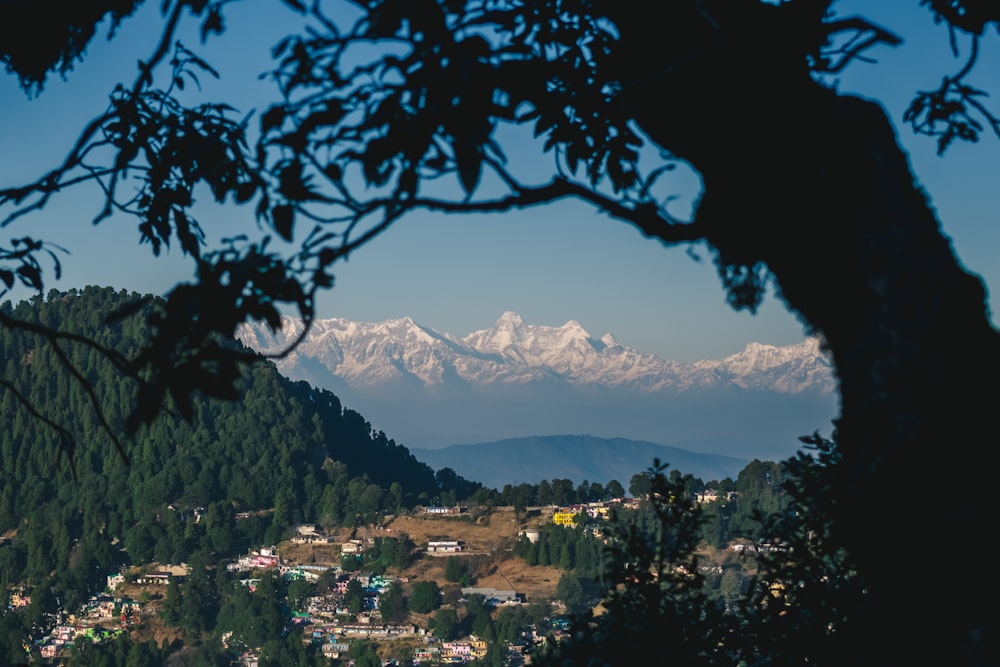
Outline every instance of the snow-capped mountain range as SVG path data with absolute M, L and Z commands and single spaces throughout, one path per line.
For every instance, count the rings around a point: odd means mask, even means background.
M 339 319 L 317 320 L 297 349 L 274 362 L 285 376 L 333 391 L 345 406 L 360 413 L 373 426 L 406 447 L 426 449 L 552 434 L 588 434 L 596 437 L 644 440 L 698 452 L 728 455 L 746 459 L 780 460 L 800 449 L 798 437 L 826 429 L 835 415 L 836 393 L 830 365 L 814 339 L 784 348 L 750 342 L 744 350 L 723 359 L 684 363 L 666 360 L 627 347 L 608 334 L 595 339 L 575 320 L 558 327 L 527 324 L 515 312 L 507 312 L 491 327 L 459 337 L 423 326 L 407 317 L 373 324 Z M 304 332 L 301 320 L 286 319 L 277 334 L 264 325 L 244 327 L 238 335 L 249 347 L 270 355 L 284 350 Z
M 492 385 L 565 384 L 571 386 L 651 392 L 736 388 L 791 394 L 807 392 L 832 393 L 835 387 L 830 365 L 814 338 L 785 348 L 750 342 L 744 350 L 720 360 L 705 360 L 690 364 L 667 360 L 626 347 L 609 334 L 594 338 L 575 320 L 558 327 L 527 324 L 515 312 L 505 312 L 492 328 L 475 331 L 461 338 L 420 325 L 408 317 L 376 323 L 360 323 L 338 318 L 316 320 L 307 336 L 291 354 L 275 361 L 280 371 L 288 377 L 323 383 L 326 372 L 355 390 L 368 391 L 381 387 L 416 384 L 429 388 L 457 385 L 488 387 Z M 286 317 L 281 330 L 274 334 L 266 325 L 245 326 L 238 335 L 246 345 L 265 354 L 282 351 L 302 334 L 303 321 Z M 318 366 L 326 371 L 317 377 Z

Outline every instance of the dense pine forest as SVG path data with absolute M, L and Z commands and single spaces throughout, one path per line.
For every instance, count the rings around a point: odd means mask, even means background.
M 57 431 L 30 413 L 11 390 L 0 392 L 0 419 L 5 426 L 0 435 L 0 530 L 18 529 L 14 547 L 0 548 L 0 585 L 26 578 L 30 582 L 43 582 L 55 571 L 55 594 L 68 600 L 87 593 L 120 560 L 183 562 L 205 542 L 219 553 L 235 553 L 250 543 L 274 543 L 295 523 L 312 522 L 325 526 L 370 522 L 380 515 L 419 503 L 433 503 L 442 491 L 467 495 L 475 486 L 455 475 L 437 475 L 330 393 L 286 380 L 268 362 L 249 365 L 244 380 L 245 398 L 236 402 L 196 400 L 194 420 L 167 414 L 125 441 L 123 453 L 116 450 L 86 389 L 90 386 L 110 428 L 122 434 L 134 387 L 94 350 L 67 340 L 56 342 L 4 328 L 0 333 L 9 378 L 16 378 L 15 388 L 48 419 L 66 427 L 75 440 L 66 442 Z M 103 315 L 141 298 L 138 294 L 93 287 L 1 306 L 8 314 L 90 337 L 107 347 L 129 354 L 146 334 L 142 316 L 106 324 Z M 206 508 L 205 521 L 189 525 L 181 517 L 195 508 Z M 63 354 L 82 371 L 82 378 L 72 377 L 60 360 Z M 253 515 L 233 528 L 232 516 L 239 511 Z

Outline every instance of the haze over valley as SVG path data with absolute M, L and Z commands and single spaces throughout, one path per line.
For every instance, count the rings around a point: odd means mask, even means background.
M 282 375 L 333 391 L 348 406 L 363 414 L 374 426 L 407 447 L 423 449 L 541 435 L 580 434 L 647 441 L 699 452 L 720 454 L 746 459 L 781 460 L 799 449 L 798 437 L 818 431 L 825 434 L 836 411 L 835 384 L 828 361 L 814 339 L 782 348 L 754 342 L 722 359 L 683 364 L 630 348 L 608 333 L 595 337 L 573 320 L 559 327 L 528 324 L 514 312 L 506 312 L 490 327 L 459 337 L 404 318 L 371 324 L 339 319 L 317 320 L 299 348 L 275 362 Z M 282 329 L 274 334 L 264 325 L 243 328 L 238 337 L 262 353 L 279 353 L 302 333 L 302 321 L 287 318 Z

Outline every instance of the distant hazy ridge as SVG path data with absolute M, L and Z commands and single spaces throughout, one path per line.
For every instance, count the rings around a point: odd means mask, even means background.
M 657 458 L 684 474 L 690 474 L 706 482 L 727 477 L 734 479 L 750 460 L 721 455 L 698 453 L 666 445 L 618 438 L 607 439 L 586 435 L 563 435 L 520 438 L 488 443 L 449 446 L 441 449 L 410 449 L 412 455 L 436 469 L 450 467 L 463 477 L 478 481 L 491 488 L 502 489 L 504 484 L 537 483 L 543 480 L 570 479 L 577 485 L 584 481 L 595 482 L 605 485 L 613 479 L 618 481 L 627 489 L 632 476 L 645 470 Z

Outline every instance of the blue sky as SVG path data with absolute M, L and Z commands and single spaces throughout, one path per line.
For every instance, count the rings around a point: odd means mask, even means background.
M 701 248 L 664 248 L 621 222 L 610 220 L 581 204 L 567 203 L 502 215 L 457 217 L 421 215 L 406 219 L 336 270 L 337 287 L 320 298 L 319 315 L 372 322 L 409 315 L 424 325 L 459 335 L 490 326 L 505 310 L 516 310 L 528 323 L 558 325 L 575 319 L 596 337 L 608 331 L 629 346 L 682 362 L 721 357 L 739 350 L 749 341 L 788 345 L 803 339 L 802 326 L 772 297 L 756 316 L 729 310 L 707 253 Z M 926 188 L 966 267 L 984 277 L 988 286 L 1000 285 L 1000 223 L 1000 144 L 991 134 L 975 145 L 957 145 L 943 158 L 935 156 L 933 140 L 913 137 L 900 120 L 914 90 L 931 88 L 956 67 L 948 51 L 947 34 L 915 0 L 878 2 L 840 2 L 839 14 L 865 13 L 900 33 L 907 41 L 898 48 L 881 47 L 873 53 L 879 64 L 857 63 L 841 77 L 839 87 L 881 99 L 898 128 L 920 183 Z M 65 81 L 52 79 L 39 99 L 27 100 L 11 76 L 0 76 L 0 185 L 26 183 L 60 160 L 86 120 L 102 110 L 116 81 L 132 82 L 136 59 L 147 57 L 153 38 L 149 28 L 160 4 L 150 1 L 111 44 L 99 36 L 88 56 Z M 100 284 L 161 293 L 192 272 L 177 252 L 153 261 L 148 246 L 138 246 L 134 220 L 118 217 L 90 226 L 100 204 L 93 191 L 59 197 L 43 212 L 3 230 L 5 236 L 33 235 L 61 242 L 72 254 L 64 258 L 66 274 L 53 288 Z M 244 110 L 274 98 L 268 85 L 256 76 L 268 68 L 268 48 L 299 22 L 275 0 L 253 0 L 229 8 L 229 33 L 203 51 L 223 76 L 220 82 L 205 80 L 206 90 Z M 254 227 L 251 209 L 229 207 L 204 214 L 210 240 Z M 1000 80 L 1000 56 L 991 42 L 974 80 L 987 89 Z M 200 52 L 193 34 L 185 42 Z M 991 292 L 993 311 L 1000 303 Z

